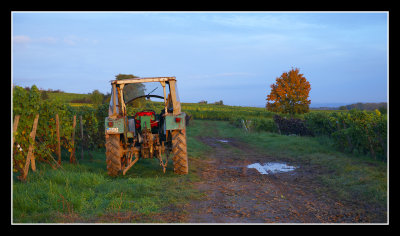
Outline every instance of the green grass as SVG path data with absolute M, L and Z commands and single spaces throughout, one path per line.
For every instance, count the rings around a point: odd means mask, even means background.
M 201 157 L 202 158 L 206 157 L 207 152 L 211 151 L 211 148 L 205 144 L 197 140 L 196 137 L 203 136 L 207 133 L 207 129 L 203 126 L 204 122 L 200 120 L 192 120 L 186 132 L 187 132 L 187 148 L 189 156 L 197 158 Z
M 64 222 L 72 217 L 72 222 L 101 222 L 104 217 L 113 222 L 118 222 L 118 218 L 109 217 L 122 213 L 128 213 L 149 218 L 151 223 L 151 215 L 163 213 L 170 208 L 179 207 L 193 199 L 200 197 L 199 193 L 194 190 L 191 185 L 193 181 L 197 180 L 196 171 L 191 168 L 189 175 L 181 176 L 175 175 L 172 170 L 172 161 L 168 163 L 167 173 L 163 173 L 158 161 L 154 159 L 141 160 L 127 172 L 127 175 L 114 178 L 109 177 L 106 172 L 105 155 L 103 151 L 93 153 L 93 160 L 82 160 L 77 166 L 63 161 L 63 170 L 54 170 L 45 164 L 38 163 L 36 173 L 29 172 L 27 183 L 22 183 L 14 178 L 13 185 L 13 223 L 51 223 Z M 135 220 L 141 222 L 140 218 Z
M 131 222 L 157 222 L 161 219 L 152 219 L 154 215 L 167 213 L 172 209 L 184 209 L 183 205 L 194 199 L 198 199 L 203 196 L 193 188 L 192 183 L 199 180 L 197 167 L 189 162 L 189 175 L 181 176 L 175 175 L 172 170 L 172 160 L 168 164 L 167 173 L 163 173 L 158 161 L 154 159 L 142 159 L 129 170 L 126 175 L 113 178 L 107 176 L 104 149 L 93 153 L 93 161 L 87 157 L 77 165 L 69 164 L 67 159 L 63 160 L 63 170 L 54 170 L 46 164 L 37 163 L 37 172 L 29 171 L 27 183 L 19 182 L 14 175 L 12 188 L 13 194 L 12 206 L 14 223 L 46 223 L 69 222 L 119 222 L 118 218 L 112 217 L 121 213 L 137 215 L 139 218 L 132 218 Z M 234 127 L 225 121 L 212 121 L 194 120 L 187 130 L 188 153 L 190 160 L 204 158 L 211 148 L 199 141 L 196 137 L 234 138 L 243 142 L 268 155 L 318 166 L 328 171 L 317 176 L 317 181 L 321 182 L 327 188 L 334 190 L 341 199 L 355 199 L 374 204 L 382 207 L 386 206 L 387 188 L 387 168 L 386 164 L 361 155 L 344 154 L 338 151 L 329 144 L 329 140 L 321 138 L 288 136 L 265 132 L 247 132 L 242 129 Z
M 165 213 L 166 209 L 179 207 L 193 199 L 203 196 L 192 188 L 192 183 L 199 179 L 195 166 L 189 164 L 189 175 L 179 176 L 174 174 L 172 160 L 169 160 L 167 170 L 164 175 L 157 159 L 142 159 L 129 170 L 126 175 L 112 178 L 107 175 L 105 159 L 105 150 L 100 150 L 92 153 L 94 159 L 90 160 L 87 155 L 76 165 L 68 163 L 68 153 L 63 153 L 63 169 L 54 170 L 46 164 L 37 163 L 37 172 L 30 171 L 26 183 L 19 182 L 14 175 L 13 182 L 13 223 L 52 223 L 68 221 L 77 222 L 91 222 L 102 221 L 105 216 L 108 222 L 118 222 L 118 219 L 107 217 L 125 212 L 141 216 L 133 221 L 143 222 L 143 220 L 152 222 L 151 215 Z M 188 152 L 189 158 L 201 158 L 205 154 L 209 147 L 193 138 L 202 132 L 201 126 L 188 126 L 187 133 Z M 80 154 L 79 149 L 75 153 Z

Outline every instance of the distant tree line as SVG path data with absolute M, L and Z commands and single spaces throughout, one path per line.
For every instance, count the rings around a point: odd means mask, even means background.
M 210 104 L 219 105 L 224 105 L 223 102 L 223 100 L 219 100 L 221 101 L 217 101 L 213 103 Z M 199 104 L 207 104 L 209 103 L 205 100 L 201 100 L 201 101 L 197 103 Z
M 110 101 L 111 93 L 102 94 L 100 91 L 96 89 L 89 93 L 88 92 L 88 96 L 73 99 L 68 102 L 73 103 L 82 103 L 98 105 L 103 104 L 108 104 Z M 130 95 L 127 97 L 134 97 L 144 95 L 144 91 L 145 87 L 141 82 L 137 84 L 129 84 L 125 86 L 124 91 L 124 95 Z M 40 95 L 42 100 L 46 100 L 50 98 L 49 93 L 66 93 L 58 89 L 58 90 L 47 89 L 39 88 Z M 114 77 L 118 80 L 124 79 L 139 78 L 131 74 L 119 74 Z M 129 106 L 139 106 L 143 104 L 144 98 L 143 99 L 139 99 L 133 103 L 129 104 Z M 29 92 L 31 88 L 26 86 L 24 89 Z
M 102 93 L 98 90 L 93 90 L 93 92 L 87 94 L 89 95 L 81 98 L 72 99 L 69 103 L 78 103 L 95 104 L 97 105 L 107 103 L 110 101 L 111 94 L 109 93 L 104 94 Z M 41 100 L 46 100 L 50 98 L 49 93 L 65 93 L 64 91 L 57 89 L 59 90 L 46 89 L 48 90 L 40 89 L 39 88 L 40 96 Z M 29 87 L 25 87 L 24 89 L 29 92 L 31 88 Z
M 354 109 L 363 110 L 367 110 L 372 111 L 377 109 L 378 110 L 383 114 L 386 114 L 387 112 L 387 102 L 383 102 L 379 103 L 358 103 L 342 106 L 339 107 L 339 110 L 350 110 Z

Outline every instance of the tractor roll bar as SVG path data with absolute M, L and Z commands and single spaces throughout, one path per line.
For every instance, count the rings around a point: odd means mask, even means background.
M 115 80 L 111 81 L 111 84 L 121 84 L 136 83 L 153 82 L 167 82 L 171 80 L 176 80 L 175 77 L 146 77 L 144 78 L 135 78 L 129 79 Z

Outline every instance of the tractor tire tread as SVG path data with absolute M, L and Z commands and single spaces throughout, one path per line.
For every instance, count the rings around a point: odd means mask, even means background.
M 188 174 L 188 163 L 187 150 L 186 137 L 185 130 L 175 130 L 173 131 L 172 132 L 172 145 L 173 161 L 174 173 L 179 174 Z
M 110 135 L 109 136 L 106 140 L 106 159 L 107 169 L 108 175 L 114 177 L 118 175 L 121 171 L 121 166 L 122 148 L 120 145 L 119 135 Z

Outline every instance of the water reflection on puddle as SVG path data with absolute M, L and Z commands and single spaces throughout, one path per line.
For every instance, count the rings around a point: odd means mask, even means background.
M 226 140 L 220 139 L 222 140 L 218 140 L 219 142 L 228 143 L 230 141 Z
M 283 172 L 287 172 L 292 171 L 297 168 L 293 166 L 289 166 L 284 163 L 270 162 L 268 163 L 264 163 L 264 165 L 259 164 L 261 163 L 256 163 L 246 166 L 249 168 L 254 168 L 260 172 L 258 173 L 265 174 L 273 174 Z

